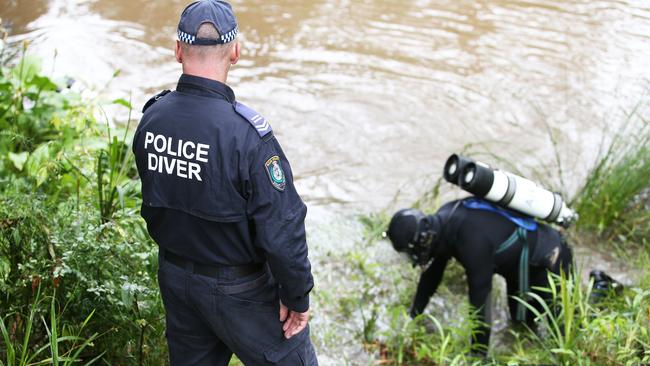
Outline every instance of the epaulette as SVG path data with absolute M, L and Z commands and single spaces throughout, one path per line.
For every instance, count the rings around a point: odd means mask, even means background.
M 244 118 L 255 128 L 261 138 L 267 135 L 272 132 L 272 128 L 265 118 L 255 111 L 247 106 L 239 102 L 235 102 L 235 111 Z
M 157 94 L 148 100 L 144 106 L 142 110 L 142 113 L 144 113 L 148 108 L 167 94 L 170 93 L 170 90 L 165 90 Z

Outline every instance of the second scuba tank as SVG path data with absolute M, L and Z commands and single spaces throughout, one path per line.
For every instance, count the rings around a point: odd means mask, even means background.
M 456 185 L 460 185 L 460 176 L 462 171 L 466 165 L 475 161 L 467 157 L 455 154 L 452 154 L 447 160 L 444 167 L 443 175 L 446 181 Z
M 454 154 L 446 161 L 444 175 L 446 180 L 479 197 L 497 204 L 503 207 L 515 210 L 530 216 L 550 222 L 554 222 L 567 227 L 577 218 L 577 214 L 567 206 L 562 197 L 557 193 L 552 192 L 541 187 L 532 181 L 508 172 L 493 169 L 486 164 L 461 156 Z

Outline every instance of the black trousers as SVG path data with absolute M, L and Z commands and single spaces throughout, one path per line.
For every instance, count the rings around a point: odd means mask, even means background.
M 284 365 L 289 366 L 314 366 L 318 364 L 315 352 L 309 337 L 309 327 L 287 340 L 283 336 L 282 325 L 279 319 L 279 306 L 278 285 L 266 268 L 262 271 L 240 278 L 228 273 L 220 273 L 217 279 L 192 273 L 192 268 L 182 268 L 165 260 L 163 255 L 159 255 L 158 279 L 166 314 L 166 335 L 169 348 L 170 362 L 172 366 L 196 365 L 227 366 L 234 352 L 246 366 Z

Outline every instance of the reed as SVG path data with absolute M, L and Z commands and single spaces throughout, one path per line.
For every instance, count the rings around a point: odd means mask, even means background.
M 603 152 L 598 156 L 597 161 L 586 177 L 585 182 L 574 198 L 572 204 L 580 215 L 578 223 L 579 228 L 595 232 L 610 239 L 622 236 L 637 242 L 647 241 L 650 228 L 649 200 L 647 196 L 650 191 L 650 122 L 642 116 L 638 108 L 629 114 L 622 127 Z
M 94 311 L 83 321 L 76 331 L 71 332 L 69 327 L 61 327 L 61 313 L 57 313 L 55 293 L 50 297 L 49 318 L 49 323 L 44 316 L 39 314 L 39 304 L 49 298 L 41 296 L 41 290 L 39 286 L 23 329 L 15 332 L 22 334 L 22 339 L 17 338 L 12 329 L 7 328 L 5 321 L 13 318 L 9 316 L 0 320 L 0 333 L 4 342 L 5 351 L 4 360 L 0 359 L 0 365 L 15 366 L 40 365 L 62 365 L 66 366 L 76 364 L 91 365 L 98 361 L 104 354 L 104 352 L 90 359 L 85 359 L 81 356 L 86 349 L 93 346 L 93 342 L 100 336 L 96 332 L 85 339 L 81 334 L 93 316 Z M 40 318 L 46 331 L 48 340 L 46 344 L 34 347 L 33 342 L 35 321 Z

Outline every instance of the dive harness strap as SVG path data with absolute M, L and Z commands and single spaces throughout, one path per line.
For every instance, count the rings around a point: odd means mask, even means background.
M 493 212 L 498 214 L 504 217 L 516 225 L 530 231 L 535 231 L 537 228 L 537 223 L 534 219 L 527 217 L 522 217 L 514 215 L 502 208 L 492 204 L 483 200 L 472 197 L 473 198 L 464 199 L 462 202 L 465 207 L 471 209 L 475 209 Z
M 498 246 L 496 254 L 503 252 L 518 242 L 522 242 L 522 248 L 519 265 L 519 295 L 522 300 L 526 301 L 528 291 L 530 291 L 529 286 L 529 248 L 526 229 L 520 226 L 518 226 L 511 236 Z M 516 320 L 522 322 L 526 320 L 526 309 L 523 303 L 519 302 L 517 303 Z

